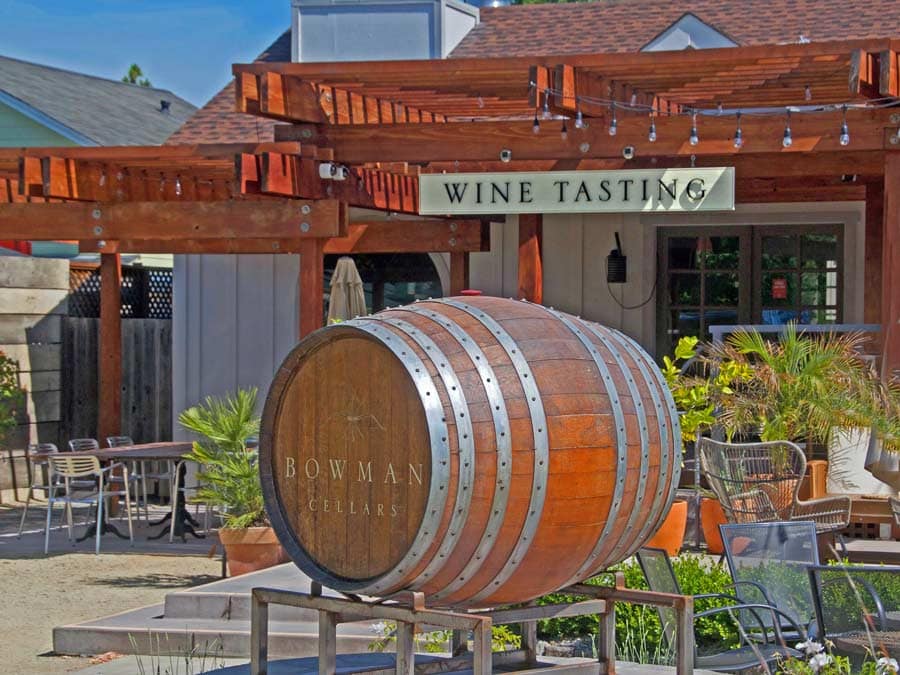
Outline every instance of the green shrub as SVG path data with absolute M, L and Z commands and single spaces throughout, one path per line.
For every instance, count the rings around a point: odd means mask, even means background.
M 23 402 L 25 393 L 19 385 L 18 374 L 18 363 L 7 356 L 4 352 L 0 350 L 0 443 L 3 443 L 8 433 L 15 428 L 18 422 L 17 417 Z
M 652 607 L 616 602 L 616 643 L 620 658 L 648 663 L 668 661 L 672 651 L 662 638 L 662 628 L 656 609 Z M 723 566 L 706 564 L 701 557 L 684 555 L 671 561 L 683 593 L 691 595 L 709 593 L 728 593 L 731 582 L 730 574 Z M 722 649 L 739 643 L 737 627 L 725 612 L 717 616 L 701 618 L 695 621 L 695 639 L 699 652 L 709 648 Z M 538 631 L 541 638 L 547 640 L 569 639 L 595 635 L 599 628 L 597 616 L 588 615 L 539 621 Z M 649 589 L 643 574 L 636 560 L 618 564 L 612 570 L 624 573 L 627 588 Z M 575 597 L 563 594 L 550 594 L 538 600 L 541 605 L 572 601 Z M 695 605 L 695 612 L 733 603 L 723 600 L 699 600 Z M 592 579 L 588 583 L 599 585 L 611 585 L 612 574 L 605 574 Z

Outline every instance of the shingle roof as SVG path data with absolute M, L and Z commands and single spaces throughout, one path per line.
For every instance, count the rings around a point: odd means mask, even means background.
M 811 41 L 896 37 L 900 32 L 900 3 L 895 0 L 843 0 L 836 2 L 816 0 L 703 0 L 664 2 L 657 0 L 595 0 L 591 2 L 507 6 L 481 9 L 479 23 L 452 52 L 451 57 L 487 57 L 616 52 L 636 52 L 685 14 L 690 13 L 744 46 L 799 42 L 801 36 Z
M 168 140 L 166 144 L 195 143 L 244 142 L 264 142 L 273 140 L 275 121 L 262 118 L 247 114 L 235 112 L 235 102 L 234 81 L 232 81 L 199 110 L 175 133 Z M 289 30 L 284 33 L 258 57 L 256 61 L 283 62 L 291 60 L 291 34 Z
M 57 123 L 100 145 L 147 145 L 160 144 L 189 118 L 196 107 L 167 90 L 140 86 L 0 56 L 0 92 L 51 118 Z M 160 100 L 167 100 L 171 103 L 169 113 L 161 112 Z
M 660 0 L 595 0 L 591 2 L 524 5 L 480 9 L 480 22 L 452 52 L 451 57 L 485 57 L 616 52 L 636 52 L 688 12 L 742 45 L 793 43 L 803 38 L 813 41 L 894 37 L 900 34 L 900 3 L 896 0 L 842 0 L 838 3 L 819 0 L 699 0 L 664 2 Z M 194 115 L 168 142 L 173 143 L 218 142 L 264 142 L 273 140 L 274 121 L 234 112 L 234 86 L 233 81 Z M 256 61 L 290 61 L 290 31 L 281 35 Z

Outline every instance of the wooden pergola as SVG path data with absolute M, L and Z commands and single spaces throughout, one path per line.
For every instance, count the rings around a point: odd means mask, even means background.
M 900 362 L 900 215 L 900 105 L 900 40 L 869 40 L 673 52 L 345 63 L 258 63 L 234 66 L 237 111 L 280 120 L 273 143 L 147 147 L 31 148 L 0 151 L 0 239 L 78 240 L 83 250 L 101 253 L 101 435 L 118 432 L 120 363 L 119 254 L 127 252 L 216 253 L 300 253 L 300 336 L 322 325 L 323 255 L 327 253 L 450 252 L 452 294 L 468 286 L 468 252 L 489 250 L 487 218 L 445 219 L 418 217 L 418 176 L 422 173 L 469 171 L 524 171 L 709 166 L 735 166 L 737 202 L 866 201 L 865 287 L 866 321 L 884 324 L 885 359 L 892 368 Z M 540 302 L 542 298 L 541 214 L 519 217 L 519 296 Z M 785 148 L 782 136 L 788 106 L 794 143 Z M 736 112 L 742 111 L 743 146 L 734 146 Z M 850 128 L 851 142 L 841 143 L 842 121 Z M 688 142 L 692 124 L 698 128 L 699 143 Z M 634 158 L 623 159 L 623 146 L 634 146 Z M 656 141 L 648 142 L 647 128 L 653 121 Z M 619 121 L 615 137 L 608 132 L 613 116 Z M 329 176 L 322 166 L 338 170 L 339 181 Z

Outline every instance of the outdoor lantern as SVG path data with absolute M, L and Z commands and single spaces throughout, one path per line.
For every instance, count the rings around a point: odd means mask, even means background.
M 607 282 L 620 284 L 627 282 L 627 256 L 623 256 L 619 233 L 615 232 L 616 248 L 610 251 L 610 253 L 607 257 Z

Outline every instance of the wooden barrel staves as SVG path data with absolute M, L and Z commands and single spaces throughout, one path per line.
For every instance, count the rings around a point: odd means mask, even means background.
M 524 601 L 584 579 L 633 554 L 659 527 L 673 499 L 681 467 L 681 440 L 676 409 L 658 367 L 638 345 L 622 333 L 539 305 L 486 296 L 420 302 L 324 328 L 301 341 L 278 370 L 266 403 L 260 441 L 260 464 L 268 514 L 286 550 L 300 568 L 324 585 L 342 591 L 381 596 L 404 589 L 421 590 L 433 606 L 482 607 Z

